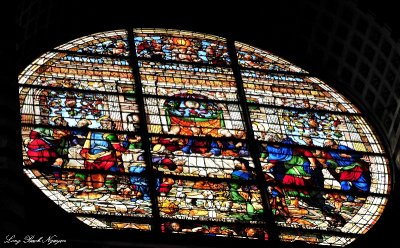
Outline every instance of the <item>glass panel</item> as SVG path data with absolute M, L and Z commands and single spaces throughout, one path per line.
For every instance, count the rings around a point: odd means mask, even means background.
M 271 107 L 255 106 L 250 109 L 250 116 L 252 121 L 256 139 L 267 141 L 281 142 L 287 137 L 291 138 L 290 144 L 296 145 L 296 144 L 345 150 L 353 150 L 363 152 L 383 153 L 383 150 L 374 133 L 372 133 L 367 124 L 361 116 L 352 116 L 330 113 L 319 112 L 308 110 L 280 109 Z M 306 143 L 305 138 L 310 144 Z
M 315 147 L 297 147 L 287 146 L 280 144 L 271 144 L 263 143 L 260 147 L 260 159 L 263 170 L 266 174 L 266 179 L 285 183 L 285 177 L 293 176 L 302 178 L 302 186 L 315 187 L 331 189 L 342 190 L 355 193 L 355 192 L 388 194 L 390 191 L 389 174 L 387 170 L 388 166 L 387 158 L 380 156 L 364 155 L 359 153 L 355 153 L 350 151 L 326 149 L 322 150 Z M 291 140 L 290 138 L 282 141 L 283 144 L 290 144 Z
M 20 87 L 21 119 L 22 124 L 39 124 L 65 128 L 74 127 L 85 127 L 93 129 L 107 129 L 136 131 L 139 127 L 138 106 L 133 95 L 113 95 L 94 92 L 87 92 L 36 88 Z M 110 119 L 113 124 L 109 127 L 105 126 L 104 119 Z
M 228 133 L 240 133 L 245 136 L 244 129 L 245 129 L 243 121 L 241 107 L 237 104 L 216 103 L 207 99 L 207 97 L 202 95 L 186 93 L 179 93 L 170 98 L 164 99 L 151 98 L 149 97 L 145 98 L 145 106 L 147 117 L 148 129 L 150 133 L 159 134 L 175 134 L 189 136 L 221 137 Z
M 133 229 L 141 231 L 151 231 L 151 225 L 142 223 L 122 221 L 116 221 L 109 219 L 102 218 L 84 217 L 77 216 L 78 219 L 88 225 L 94 228 L 103 229 Z
M 144 161 L 141 136 L 130 133 L 114 133 L 111 131 L 101 131 L 89 130 L 83 126 L 77 129 L 68 130 L 49 127 L 35 127 L 23 126 L 22 130 L 23 148 L 23 158 L 24 166 L 28 167 L 33 166 L 40 168 L 49 169 L 67 168 L 77 170 L 109 170 L 114 171 L 129 172 L 138 166 L 144 167 Z
M 42 77 L 32 76 L 26 83 L 29 84 L 40 86 L 62 88 L 69 89 L 67 88 L 72 88 L 80 90 L 85 90 L 105 92 L 114 92 L 130 94 L 134 94 L 134 84 L 129 79 L 125 79 L 121 78 L 117 80 L 113 80 L 94 78 L 87 76 L 77 77 L 71 74 L 65 76 L 61 75 L 53 76 L 40 76 Z
M 171 222 L 165 222 L 161 224 L 161 229 L 163 233 L 176 233 L 196 235 L 201 235 L 225 237 L 242 238 L 253 239 L 268 240 L 268 234 L 265 228 L 249 226 L 245 227 L 231 224 L 203 224 L 199 223 Z
M 140 72 L 141 76 L 141 81 L 143 85 L 143 92 L 146 94 L 150 94 L 162 96 L 171 96 L 180 92 L 192 93 L 206 96 L 210 99 L 237 101 L 237 90 L 232 70 L 228 68 L 216 67 L 201 67 L 185 64 L 165 64 L 157 62 L 143 61 L 139 61 Z
M 127 60 L 122 58 L 117 58 L 97 57 L 81 55 L 70 55 L 63 53 L 47 53 L 36 60 L 29 66 L 24 71 L 19 77 L 20 84 L 71 89 L 128 93 L 134 93 L 134 84 L 132 70 Z
M 181 61 L 190 62 L 197 62 L 218 65 L 226 65 L 230 63 L 229 55 L 228 54 L 225 39 L 184 31 L 160 29 L 135 29 L 135 43 L 137 56 L 140 58 L 145 58 Z
M 236 177 L 236 179 L 242 179 L 246 180 L 254 178 L 254 165 L 250 157 L 247 143 L 241 140 L 222 140 L 216 139 L 206 140 L 202 140 L 190 138 L 164 137 L 155 136 L 151 139 L 152 149 L 152 158 L 153 166 L 165 174 L 169 174 L 191 176 L 229 178 Z
M 237 53 L 239 66 L 261 69 L 281 71 L 299 72 L 304 73 L 309 73 L 304 70 L 281 58 L 271 53 L 248 45 L 240 42 L 235 42 Z
M 264 223 L 263 218 L 263 207 L 261 201 L 261 196 L 259 191 L 255 185 L 243 184 L 236 182 L 214 182 L 205 180 L 199 181 L 184 180 L 180 179 L 174 179 L 165 177 L 160 181 L 158 201 L 160 213 L 161 217 L 165 217 L 177 219 L 194 220 L 202 220 L 230 222 L 241 222 Z
M 248 102 L 253 103 L 282 106 L 296 108 L 324 110 L 343 112 L 358 113 L 360 112 L 346 99 L 340 94 L 339 94 L 325 83 L 315 78 L 299 75 L 289 75 L 274 73 L 269 73 L 257 71 L 242 70 L 242 75 L 243 83 Z
M 123 175 L 108 174 L 104 172 L 83 173 L 79 171 L 65 171 L 53 165 L 51 168 L 42 168 L 39 170 L 34 169 L 30 170 L 27 169 L 23 170 L 34 183 L 44 194 L 69 213 L 109 215 L 147 217 L 152 217 L 150 197 L 142 192 L 149 192 L 148 185 L 146 179 L 137 174 Z M 136 183 L 141 179 L 141 184 Z M 142 188 L 138 189 L 139 184 Z
M 128 43 L 127 32 L 123 30 L 114 30 L 116 31 L 102 32 L 93 34 L 79 38 L 59 46 L 55 48 L 61 50 L 65 50 L 77 52 L 81 52 L 93 54 L 106 55 L 110 55 L 129 56 L 129 47 Z
M 303 187 L 306 179 L 287 174 L 283 180 L 283 187 L 279 186 L 268 186 L 268 192 L 270 205 L 277 225 L 287 227 L 310 229 L 331 230 L 347 233 L 354 233 L 361 234 L 370 228 L 371 224 L 375 222 L 379 217 L 387 201 L 387 198 L 370 196 L 366 197 L 362 196 L 347 195 L 343 193 L 323 191 L 319 189 Z
M 320 245 L 341 246 L 345 246 L 351 243 L 355 240 L 355 238 L 343 237 L 335 235 L 322 234 L 316 233 L 306 233 L 302 231 L 298 231 L 292 230 L 294 231 L 288 231 L 282 232 L 279 236 L 280 240 L 286 242 L 292 242 L 313 244 Z

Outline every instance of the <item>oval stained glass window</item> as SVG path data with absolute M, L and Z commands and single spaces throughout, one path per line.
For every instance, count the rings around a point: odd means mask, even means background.
M 340 93 L 308 72 L 273 54 L 242 43 L 211 35 L 178 30 L 160 29 L 134 29 L 97 33 L 71 41 L 43 55 L 29 65 L 19 76 L 19 87 L 22 130 L 24 172 L 41 191 L 63 209 L 91 227 L 106 229 L 135 229 L 140 231 L 215 236 L 268 240 L 275 234 L 283 243 L 299 240 L 314 244 L 345 246 L 369 230 L 378 219 L 387 202 L 391 187 L 390 168 L 383 146 L 376 134 L 358 109 Z

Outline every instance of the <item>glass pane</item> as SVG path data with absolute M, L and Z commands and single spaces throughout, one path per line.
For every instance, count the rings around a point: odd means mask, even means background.
M 257 71 L 242 70 L 243 85 L 244 87 L 248 102 L 254 104 L 262 104 L 288 107 L 331 111 L 357 113 L 359 112 L 349 101 L 330 87 L 325 83 L 315 78 L 301 75 L 289 75 L 274 73 L 269 73 Z
M 119 175 L 103 172 L 95 171 L 92 173 L 86 173 L 79 171 L 68 171 L 60 169 L 53 165 L 51 168 L 42 168 L 39 170 L 34 169 L 30 170 L 27 169 L 23 170 L 34 183 L 44 194 L 69 213 L 109 215 L 124 216 L 152 217 L 151 205 L 147 180 L 138 174 L 124 175 Z M 138 190 L 139 185 L 143 188 Z M 141 180 L 140 184 L 136 182 Z
M 307 233 L 297 230 L 298 231 L 292 230 L 294 231 L 286 231 L 282 232 L 279 236 L 280 240 L 286 242 L 296 242 L 312 244 L 319 245 L 342 246 L 345 246 L 351 243 L 355 240 L 355 238 L 343 237 L 335 235 L 322 234 L 318 233 Z
M 131 168 L 137 166 L 144 167 L 144 161 L 141 136 L 130 133 L 113 133 L 112 130 L 106 131 L 98 131 L 85 128 L 85 126 L 75 129 L 63 129 L 48 127 L 39 127 L 23 126 L 22 130 L 23 150 L 23 159 L 24 165 L 28 168 L 32 166 L 39 168 L 49 169 L 53 168 L 65 168 L 77 170 L 108 170 L 124 172 L 130 172 Z
M 141 231 L 151 231 L 151 225 L 147 224 L 140 223 L 128 221 L 116 221 L 111 219 L 99 218 L 87 217 L 83 217 L 77 216 L 78 219 L 88 225 L 94 228 L 103 229 L 133 229 Z
M 63 53 L 46 53 L 27 67 L 19 77 L 20 84 L 70 89 L 127 93 L 134 93 L 134 81 L 131 67 L 126 59 L 120 58 L 97 57 L 82 55 L 70 55 Z
M 293 147 L 288 145 L 291 139 L 287 139 L 282 142 L 287 145 L 262 143 L 260 147 L 260 159 L 263 170 L 267 179 L 273 181 L 282 183 L 289 182 L 285 177 L 293 176 L 301 178 L 302 182 L 295 185 L 341 190 L 356 193 L 355 192 L 388 194 L 390 190 L 389 174 L 387 170 L 388 166 L 388 162 L 386 158 L 382 156 L 365 155 L 349 151 L 328 149 L 319 149 L 315 147 Z
M 133 132 L 137 130 L 139 126 L 138 107 L 134 95 L 114 95 L 95 92 L 87 92 L 64 90 L 59 90 L 48 88 L 43 89 L 39 88 L 20 87 L 21 119 L 22 124 L 39 124 L 65 128 L 74 127 L 85 127 L 93 129 L 112 129 L 121 131 L 128 130 Z M 112 125 L 108 127 L 104 125 L 109 124 L 101 121 L 104 119 L 111 119 Z
M 196 94 L 184 93 L 179 93 L 170 98 L 164 99 L 151 98 L 149 97 L 145 98 L 145 106 L 147 117 L 148 129 L 150 133 L 159 134 L 175 134 L 188 136 L 209 137 L 220 137 L 239 132 L 241 136 L 245 135 L 245 129 L 243 121 L 241 107 L 237 104 L 233 104 L 217 103 L 210 100 L 205 96 Z
M 197 62 L 218 65 L 226 65 L 230 63 L 229 55 L 228 54 L 225 39 L 197 33 L 177 30 L 157 29 L 135 29 L 135 43 L 137 56 L 140 58 L 149 58 L 157 60 L 170 60 L 190 62 Z
M 200 94 L 206 96 L 210 99 L 237 101 L 237 90 L 232 70 L 228 68 L 199 66 L 184 64 L 165 64 L 157 62 L 143 61 L 139 61 L 140 72 L 141 76 L 141 81 L 143 85 L 143 93 L 162 96 L 170 96 L 179 93 L 189 93 Z
M 156 136 L 151 139 L 152 149 L 151 153 L 152 157 L 153 166 L 166 174 L 206 177 L 233 178 L 247 180 L 254 178 L 254 165 L 250 157 L 247 143 L 242 140 L 220 140 L 218 139 L 204 140 L 189 138 L 165 137 Z
M 255 185 L 247 184 L 240 184 L 236 181 L 220 182 L 214 182 L 205 180 L 199 181 L 176 179 L 165 177 L 159 181 L 159 193 L 158 200 L 160 213 L 161 217 L 165 217 L 177 219 L 194 220 L 202 220 L 230 222 L 263 223 L 263 209 L 260 192 Z
M 326 230 L 333 230 L 338 232 L 362 234 L 370 228 L 371 224 L 375 222 L 379 217 L 387 201 L 387 198 L 370 196 L 366 197 L 362 196 L 347 195 L 346 193 L 331 192 L 318 189 L 308 188 L 301 184 L 302 179 L 289 174 L 283 181 L 284 186 L 268 186 L 269 201 L 277 225 L 285 227 Z M 293 181 L 289 184 L 289 180 Z
M 235 42 L 236 50 L 237 50 L 238 62 L 240 66 L 261 69 L 281 71 L 299 72 L 304 73 L 309 73 L 304 70 L 281 58 L 267 51 L 259 49 L 243 43 L 239 42 Z
M 281 142 L 288 137 L 291 139 L 290 144 L 323 147 L 345 150 L 353 150 L 362 152 L 383 153 L 383 149 L 377 139 L 374 133 L 372 132 L 363 118 L 359 116 L 344 115 L 333 113 L 307 110 L 284 109 L 269 107 L 259 106 L 255 106 L 250 109 L 250 116 L 252 121 L 256 139 L 267 141 Z M 307 139 L 308 144 L 304 140 Z
M 117 30 L 113 31 L 103 32 L 93 34 L 79 38 L 59 46 L 55 48 L 59 50 L 64 50 L 94 54 L 103 55 L 108 55 L 129 56 L 129 47 L 128 43 L 127 32 L 123 30 Z
M 241 226 L 230 224 L 222 224 L 224 225 L 216 224 L 209 224 L 178 222 L 165 222 L 161 224 L 161 229 L 163 233 L 176 233 L 196 235 L 205 235 L 213 237 L 215 236 L 220 237 L 242 238 L 253 239 L 268 240 L 268 234 L 266 228 L 257 227 L 249 226 Z

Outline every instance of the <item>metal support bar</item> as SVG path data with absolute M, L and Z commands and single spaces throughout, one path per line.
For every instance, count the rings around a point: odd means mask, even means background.
M 148 177 L 151 200 L 152 205 L 152 209 L 154 221 L 153 231 L 156 236 L 161 233 L 160 212 L 159 214 L 158 204 L 156 184 L 156 176 L 153 172 L 152 160 L 150 151 L 151 149 L 151 145 L 149 139 L 149 135 L 147 127 L 147 121 L 144 103 L 142 86 L 141 79 L 139 73 L 139 69 L 134 40 L 133 28 L 128 28 L 128 39 L 131 49 L 129 59 L 130 63 L 132 67 L 132 71 L 135 81 L 135 92 L 137 96 L 137 102 L 139 109 L 140 123 L 139 123 L 142 136 L 145 164 L 146 162 L 149 177 Z
M 273 243 L 277 245 L 279 244 L 279 238 L 275 222 L 272 214 L 272 210 L 269 203 L 268 196 L 266 191 L 267 187 L 266 181 L 263 174 L 259 158 L 259 149 L 256 142 L 253 129 L 248 106 L 242 80 L 240 68 L 238 62 L 234 40 L 228 38 L 227 41 L 228 52 L 231 59 L 231 63 L 236 83 L 238 95 L 239 102 L 243 112 L 243 116 L 246 128 L 247 134 L 246 136 L 248 141 L 249 146 L 249 150 L 252 158 L 255 165 L 256 175 L 256 183 L 259 188 L 261 194 L 262 200 L 264 207 L 264 218 L 267 223 L 267 227 L 270 239 L 269 240 Z

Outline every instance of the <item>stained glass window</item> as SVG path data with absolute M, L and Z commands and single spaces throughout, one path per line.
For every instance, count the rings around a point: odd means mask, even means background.
M 256 239 L 265 242 L 285 242 L 302 241 L 312 244 L 345 246 L 370 229 L 385 208 L 391 189 L 390 164 L 379 138 L 360 110 L 334 88 L 297 66 L 269 52 L 238 42 L 216 36 L 179 30 L 161 29 L 133 29 L 97 33 L 68 42 L 41 56 L 27 67 L 19 76 L 19 93 L 24 172 L 43 193 L 63 209 L 90 227 L 101 229 L 124 229 L 169 235 L 204 236 L 225 238 Z

